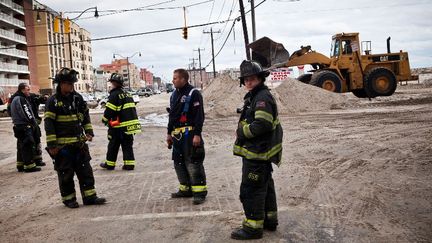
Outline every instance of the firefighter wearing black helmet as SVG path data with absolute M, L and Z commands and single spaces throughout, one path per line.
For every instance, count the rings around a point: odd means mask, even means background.
M 244 98 L 244 104 L 236 132 L 237 136 L 233 150 L 234 155 L 241 156 L 243 164 L 242 169 L 242 180 L 240 190 L 240 199 L 243 205 L 246 218 L 243 221 L 242 227 L 233 231 L 231 235 L 233 239 L 245 240 L 262 238 L 263 232 L 263 228 L 274 232 L 278 226 L 276 196 L 274 182 L 272 178 L 272 163 L 279 165 L 281 161 L 282 149 L 282 128 L 279 122 L 277 106 L 275 101 L 268 88 L 264 83 L 266 78 L 269 74 L 269 71 L 264 71 L 258 63 L 253 61 L 243 61 L 240 66 L 241 77 L 240 78 L 240 83 L 245 86 L 248 92 Z
M 100 164 L 101 167 L 112 171 L 115 168 L 118 152 L 121 145 L 123 154 L 123 170 L 133 170 L 135 166 L 135 159 L 133 149 L 133 135 L 141 132 L 141 126 L 138 118 L 134 101 L 131 94 L 128 93 L 123 90 L 123 83 L 124 85 L 123 77 L 117 73 L 113 73 L 109 80 L 111 82 L 112 86 L 104 114 L 102 118 L 102 122 L 109 127 L 108 132 L 108 138 L 109 140 L 107 153 L 105 162 Z
M 62 200 L 65 205 L 70 208 L 77 208 L 79 205 L 76 200 L 76 194 L 74 184 L 74 173 L 78 178 L 81 192 L 84 205 L 104 204 L 106 200 L 96 196 L 95 184 L 92 168 L 90 164 L 91 159 L 88 146 L 85 141 L 91 141 L 94 135 L 87 105 L 82 96 L 74 90 L 74 84 L 77 80 L 78 73 L 74 69 L 62 68 L 55 77 L 54 81 L 57 85 L 56 94 L 50 97 L 46 103 L 45 122 L 47 149 L 50 155 L 54 160 L 54 168 L 57 172 Z

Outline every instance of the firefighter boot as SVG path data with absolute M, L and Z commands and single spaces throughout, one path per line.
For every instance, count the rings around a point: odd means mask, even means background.
M 31 167 L 33 168 L 24 169 L 24 172 L 28 173 L 41 171 L 41 168 L 37 167 Z
M 64 205 L 69 208 L 78 208 L 79 206 L 79 205 L 76 201 L 75 199 L 70 199 L 72 200 L 67 200 L 63 201 Z
M 263 235 L 263 233 L 262 229 L 260 230 L 254 230 L 243 227 L 244 228 L 239 228 L 233 231 L 232 230 L 231 237 L 233 239 L 240 240 L 244 240 L 261 239 Z
M 123 165 L 122 168 L 124 170 L 134 170 L 134 165 Z
M 46 166 L 46 163 L 41 160 L 37 161 L 35 161 L 37 167 L 38 166 Z
M 106 199 L 101 197 L 93 196 L 95 197 L 85 198 L 83 200 L 83 204 L 86 205 L 99 205 L 104 204 L 106 203 Z
M 108 170 L 114 170 L 115 167 L 114 166 L 110 166 L 105 163 L 101 163 L 100 166 L 101 167 Z
M 193 199 L 193 203 L 194 205 L 198 205 L 204 203 L 205 201 L 205 197 L 201 196 L 194 196 Z
M 271 221 L 269 222 L 265 221 L 263 225 L 264 229 L 270 231 L 276 231 L 278 223 L 272 222 Z
M 190 197 L 194 196 L 192 195 L 192 191 L 183 191 L 179 190 L 178 192 L 174 193 L 171 194 L 171 198 L 177 198 Z

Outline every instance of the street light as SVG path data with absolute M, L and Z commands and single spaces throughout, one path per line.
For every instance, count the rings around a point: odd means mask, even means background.
M 72 21 L 77 19 L 81 17 L 84 13 L 88 11 L 88 10 L 95 9 L 94 16 L 96 18 L 100 17 L 99 16 L 98 11 L 96 5 L 95 7 L 91 7 L 82 11 L 77 17 L 76 17 L 69 20 L 73 20 Z
M 114 53 L 113 56 L 114 60 L 116 57 L 116 55 L 123 58 L 126 58 L 127 62 L 127 66 L 128 82 L 129 90 L 131 90 L 131 81 L 130 77 L 129 64 L 129 58 L 131 58 L 135 56 L 137 54 L 139 54 L 140 58 L 141 56 L 141 52 L 136 52 L 130 56 L 125 57 L 119 54 Z

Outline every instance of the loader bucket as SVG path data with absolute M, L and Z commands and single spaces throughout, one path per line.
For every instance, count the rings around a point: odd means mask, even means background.
M 282 44 L 273 41 L 267 37 L 263 37 L 249 44 L 249 46 L 252 50 L 252 60 L 259 62 L 263 68 L 267 68 L 272 66 L 278 63 L 286 63 L 290 56 L 288 51 L 287 51 Z

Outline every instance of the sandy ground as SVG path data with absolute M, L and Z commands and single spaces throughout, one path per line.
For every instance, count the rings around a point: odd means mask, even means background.
M 395 95 L 370 101 L 356 99 L 347 94 L 348 102 L 326 111 L 282 115 L 281 120 L 284 130 L 284 150 L 283 163 L 280 168 L 275 168 L 274 175 L 278 196 L 280 226 L 276 232 L 264 232 L 264 242 L 432 242 L 432 88 L 406 86 L 398 88 Z M 126 172 L 118 168 L 114 171 L 104 171 L 97 166 L 104 158 L 107 144 L 106 129 L 99 123 L 100 115 L 96 110 L 92 115 L 96 136 L 90 147 L 98 194 L 107 198 L 108 204 L 101 206 L 82 206 L 78 209 L 68 209 L 61 204 L 56 175 L 46 153 L 44 157 L 48 164 L 41 172 L 27 174 L 15 172 L 15 141 L 10 120 L 0 119 L 0 135 L 3 145 L 0 150 L 0 242 L 230 242 L 229 236 L 232 229 L 239 226 L 243 217 L 241 204 L 238 199 L 241 167 L 240 158 L 232 156 L 231 150 L 236 122 L 236 115 L 207 119 L 204 129 L 204 137 L 206 144 L 206 167 L 209 189 L 209 195 L 206 203 L 196 206 L 188 199 L 171 199 L 169 194 L 177 189 L 177 182 L 169 151 L 164 144 L 166 129 L 161 126 L 149 125 L 143 128 L 143 133 L 137 136 L 134 144 L 137 161 L 136 171 Z M 138 110 L 143 117 L 152 113 L 163 114 L 169 97 L 166 93 L 141 100 Z

